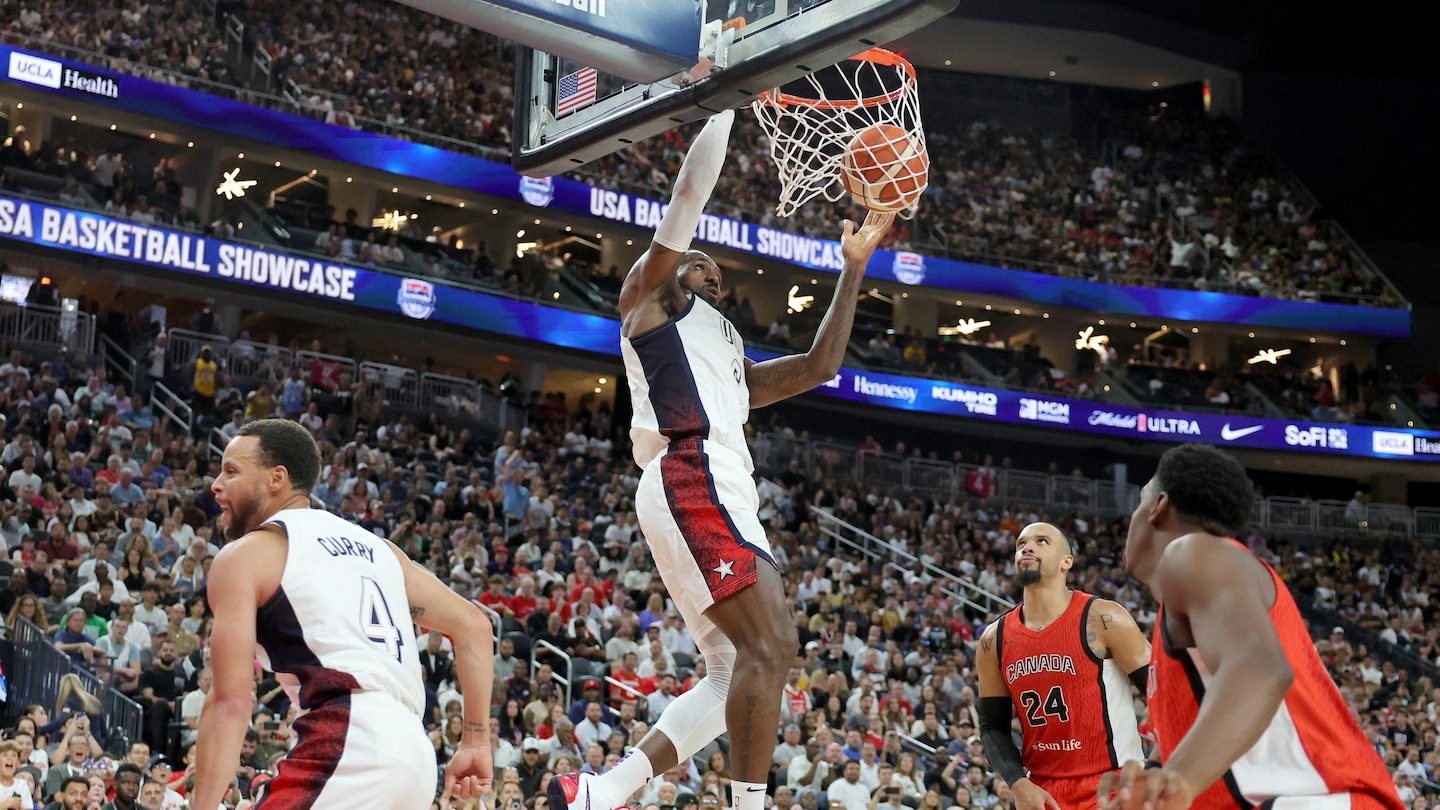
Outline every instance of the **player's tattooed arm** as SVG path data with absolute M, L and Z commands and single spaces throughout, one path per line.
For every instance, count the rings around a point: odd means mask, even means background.
M 425 614 L 426 610 L 423 606 L 412 605 L 410 609 L 410 614 L 413 620 L 421 617 Z
M 1150 644 L 1134 619 L 1124 607 L 1110 600 L 1096 600 L 1088 620 L 1086 630 L 1087 643 L 1096 655 L 1114 660 L 1119 668 L 1127 674 L 1135 672 L 1148 666 L 1150 655 Z

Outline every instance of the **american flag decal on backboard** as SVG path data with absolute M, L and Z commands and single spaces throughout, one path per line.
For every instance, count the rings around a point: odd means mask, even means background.
M 560 78 L 558 85 L 555 115 L 559 117 L 572 112 L 596 100 L 597 86 L 597 71 L 593 68 L 584 68 Z

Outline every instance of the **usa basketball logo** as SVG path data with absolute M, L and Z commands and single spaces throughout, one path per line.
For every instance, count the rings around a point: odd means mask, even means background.
M 923 281 L 925 274 L 924 257 L 919 254 L 908 252 L 896 252 L 893 259 L 892 271 L 896 279 L 902 283 L 909 285 L 918 285 Z
M 547 177 L 543 178 L 534 178 L 522 176 L 520 180 L 520 193 L 524 201 L 534 206 L 545 207 L 549 205 L 553 199 L 554 191 L 552 179 Z
M 427 319 L 434 313 L 436 302 L 436 296 L 434 286 L 431 282 L 415 279 L 403 279 L 397 297 L 397 302 L 403 314 L 416 319 Z

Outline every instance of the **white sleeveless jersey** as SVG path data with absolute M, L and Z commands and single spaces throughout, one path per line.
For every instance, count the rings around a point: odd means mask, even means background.
M 685 308 L 663 324 L 635 337 L 621 339 L 621 348 L 633 402 L 632 438 L 635 462 L 643 469 L 671 442 L 698 439 L 723 445 L 742 457 L 746 471 L 753 471 L 753 463 L 745 440 L 743 424 L 748 420 L 749 401 L 743 341 L 730 322 L 703 298 L 693 294 Z
M 307 710 L 335 697 L 357 691 L 387 693 L 419 716 L 424 707 L 424 688 L 401 563 L 384 540 L 335 515 L 315 508 L 281 510 L 269 522 L 282 526 L 288 538 L 288 551 L 280 588 L 257 612 L 257 658 L 265 668 L 275 672 L 299 706 Z

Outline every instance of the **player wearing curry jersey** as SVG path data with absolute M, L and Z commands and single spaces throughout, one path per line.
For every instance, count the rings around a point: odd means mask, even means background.
M 1036 523 L 1026 527 L 1016 540 L 1015 563 L 1023 593 L 1022 602 L 986 629 L 980 640 L 977 669 L 979 675 L 981 736 L 991 765 L 1012 786 L 1017 810 L 1094 808 L 1095 786 L 1101 775 L 1142 754 L 1130 686 L 1144 687 L 1149 647 L 1140 629 L 1122 605 L 1068 588 L 1065 580 L 1074 560 L 1068 537 L 1052 524 Z M 1017 706 L 1023 737 L 1022 749 L 1015 748 L 1010 725 Z

